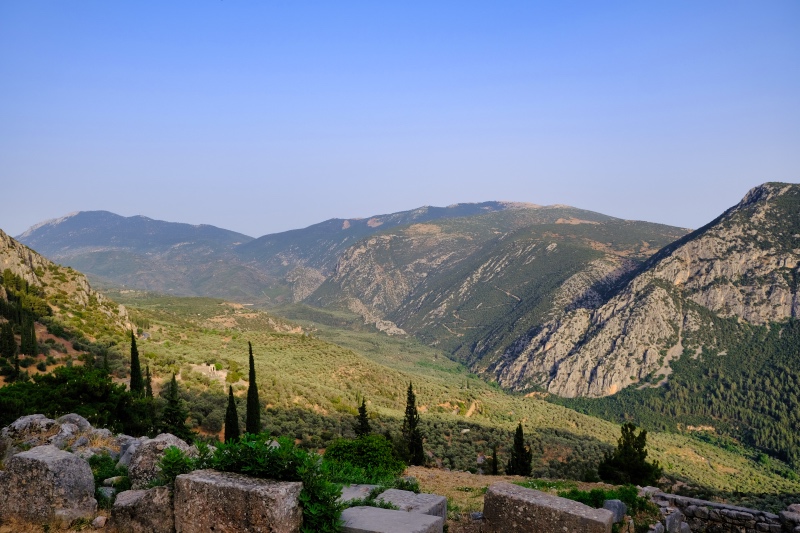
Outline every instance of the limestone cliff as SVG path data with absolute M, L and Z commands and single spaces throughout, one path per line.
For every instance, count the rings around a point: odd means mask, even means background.
M 647 377 L 661 379 L 668 377 L 670 362 L 684 353 L 686 339 L 691 337 L 691 348 L 698 350 L 712 342 L 694 334 L 705 328 L 704 315 L 710 311 L 722 317 L 736 317 L 751 324 L 764 324 L 799 316 L 800 304 L 797 293 L 800 258 L 800 185 L 767 183 L 750 191 L 741 202 L 707 225 L 661 250 L 639 268 L 634 276 L 599 307 L 580 306 L 530 331 L 505 350 L 501 358 L 488 369 L 503 386 L 516 389 L 539 385 L 551 392 L 565 397 L 610 395 Z

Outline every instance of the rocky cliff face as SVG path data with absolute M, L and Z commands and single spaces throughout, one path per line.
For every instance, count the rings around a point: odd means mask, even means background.
M 103 320 L 119 330 L 131 329 L 132 325 L 124 306 L 116 304 L 92 288 L 84 275 L 70 268 L 60 266 L 45 258 L 0 230 L 0 273 L 7 269 L 16 275 L 26 280 L 30 285 L 42 287 L 55 316 L 65 323 L 82 330 L 81 325 L 93 313 L 103 317 Z
M 764 324 L 799 316 L 800 304 L 797 293 L 800 258 L 800 185 L 769 183 L 751 190 L 742 201 L 710 224 L 665 248 L 644 264 L 630 281 L 598 308 L 580 306 L 530 331 L 507 348 L 499 359 L 488 369 L 503 386 L 518 389 L 538 384 L 551 392 L 565 397 L 610 395 L 647 377 L 667 378 L 671 361 L 683 354 L 688 338 L 693 349 L 698 350 L 714 341 L 699 340 L 706 313 L 711 312 L 723 317 L 735 317 L 753 324 Z

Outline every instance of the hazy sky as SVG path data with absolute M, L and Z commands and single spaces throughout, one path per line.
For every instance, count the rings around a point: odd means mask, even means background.
M 0 14 L 0 228 L 15 236 L 34 223 L 74 211 L 100 209 L 173 221 L 208 223 L 256 236 L 307 225 L 332 217 L 359 217 L 429 205 L 491 200 L 568 204 L 621 217 L 698 227 L 738 201 L 750 188 L 765 181 L 800 182 L 800 1 L 586 1 L 498 2 L 462 0 L 413 2 L 189 0 L 175 1 L 2 0 Z

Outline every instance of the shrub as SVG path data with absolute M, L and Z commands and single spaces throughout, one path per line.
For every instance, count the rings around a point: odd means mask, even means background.
M 325 461 L 332 462 L 347 463 L 373 471 L 385 472 L 393 476 L 399 475 L 405 468 L 405 464 L 395 457 L 392 443 L 381 435 L 370 435 L 355 439 L 338 439 L 328 447 L 324 456 Z
M 644 486 L 656 483 L 661 476 L 662 470 L 657 461 L 647 462 L 646 437 L 647 432 L 643 429 L 636 435 L 636 426 L 631 423 L 627 423 L 622 426 L 617 448 L 606 456 L 598 467 L 598 473 L 601 479 L 608 482 L 618 484 L 626 484 L 631 483 Z

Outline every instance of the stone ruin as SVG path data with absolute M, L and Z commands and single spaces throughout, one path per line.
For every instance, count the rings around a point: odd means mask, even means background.
M 273 481 L 204 469 L 177 477 L 173 493 L 166 487 L 147 488 L 159 475 L 157 463 L 166 448 L 175 445 L 191 455 L 196 449 L 171 434 L 162 434 L 153 439 L 111 434 L 107 429 L 95 429 L 85 418 L 72 414 L 53 420 L 41 415 L 24 416 L 0 431 L 0 526 L 8 518 L 30 523 L 67 526 L 77 520 L 91 521 L 94 528 L 123 533 L 190 533 L 211 531 L 292 533 L 301 531 L 303 513 L 298 501 L 302 483 Z M 620 532 L 634 532 L 624 504 L 616 500 L 607 501 L 601 510 L 553 495 L 503 482 L 491 485 L 485 494 L 484 513 L 475 513 L 481 532 L 611 533 L 613 523 L 621 523 Z M 800 533 L 800 505 L 796 504 L 778 514 L 672 495 L 647 487 L 640 492 L 661 508 L 662 520 L 650 527 L 652 533 L 722 532 L 767 533 Z M 392 504 L 397 510 L 366 506 L 349 507 L 342 513 L 344 533 L 443 533 L 447 512 L 446 499 L 442 496 L 390 489 L 377 496 L 376 500 Z M 127 468 L 134 489 L 117 493 L 115 477 L 104 481 L 100 491 L 108 499 L 115 499 L 108 524 L 104 515 L 97 516 L 94 479 L 87 459 L 96 454 L 107 454 Z M 378 489 L 372 485 L 346 486 L 339 501 L 361 500 Z

